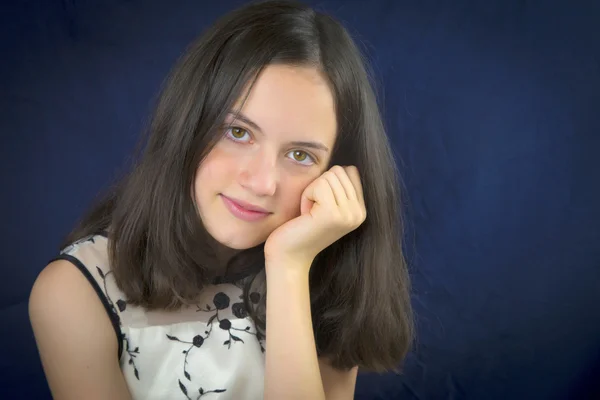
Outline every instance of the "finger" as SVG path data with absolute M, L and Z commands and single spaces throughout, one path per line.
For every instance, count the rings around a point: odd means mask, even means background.
M 317 178 L 306 187 L 303 191 L 301 197 L 301 215 L 303 215 L 310 211 L 315 204 L 313 191 L 316 184 Z
M 352 183 L 359 201 L 363 207 L 365 206 L 364 197 L 363 187 L 361 181 L 360 175 L 358 169 L 354 166 L 348 166 L 344 168 L 349 178 Z
M 335 166 L 330 169 L 331 173 L 332 172 L 336 175 L 344 189 L 346 195 L 348 199 L 353 201 L 357 199 L 357 194 L 353 184 L 348 175 L 345 168 L 339 166 Z
M 328 181 L 321 176 L 320 176 L 307 187 L 304 191 L 302 197 L 301 203 L 305 203 L 304 200 L 306 200 L 314 203 L 313 208 L 320 206 L 331 208 L 337 206 L 335 200 L 332 188 L 330 186 Z
M 327 181 L 331 188 L 334 196 L 335 201 L 338 207 L 347 207 L 349 202 L 348 196 L 345 188 L 341 182 L 339 177 L 336 173 L 330 170 L 321 175 Z

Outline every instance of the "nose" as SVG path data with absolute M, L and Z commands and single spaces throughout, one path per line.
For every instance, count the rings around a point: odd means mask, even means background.
M 263 151 L 258 151 L 248 157 L 242 165 L 239 175 L 239 184 L 246 189 L 250 191 L 257 196 L 274 196 L 277 185 L 277 178 L 276 157 L 272 155 L 268 155 Z

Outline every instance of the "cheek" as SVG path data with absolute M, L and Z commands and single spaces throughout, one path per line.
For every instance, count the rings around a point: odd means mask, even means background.
M 286 219 L 290 219 L 296 217 L 300 215 L 300 207 L 301 197 L 305 189 L 314 179 L 310 178 L 312 179 L 306 180 L 306 179 L 296 182 L 290 182 L 289 184 L 282 188 L 283 195 L 281 196 L 282 212 L 285 215 Z
M 210 158 L 206 158 L 203 162 L 199 167 L 197 171 L 196 178 L 196 186 L 198 186 L 201 182 L 205 184 L 210 182 L 216 178 L 216 173 L 218 170 L 217 165 Z
M 211 192 L 218 189 L 223 187 L 235 177 L 235 169 L 236 165 L 235 160 L 230 157 L 216 147 L 204 160 L 197 170 L 195 180 L 195 192 L 197 201 Z

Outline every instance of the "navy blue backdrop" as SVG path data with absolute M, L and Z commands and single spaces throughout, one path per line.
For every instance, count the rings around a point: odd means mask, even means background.
M 600 147 L 600 1 L 562 2 L 511 0 L 466 1 L 327 1 L 312 2 L 340 18 L 361 41 L 378 73 L 386 122 L 405 182 L 408 229 L 406 240 L 414 287 L 414 300 L 419 336 L 403 376 L 360 374 L 356 399 L 573 399 L 600 398 L 600 169 L 597 158 Z M 34 278 L 56 251 L 60 240 L 96 195 L 126 164 L 162 79 L 187 44 L 211 21 L 243 1 L 155 0 L 5 0 L 0 7 L 0 117 L 2 180 L 2 275 L 0 286 L 0 398 L 49 398 L 27 316 L 27 297 Z

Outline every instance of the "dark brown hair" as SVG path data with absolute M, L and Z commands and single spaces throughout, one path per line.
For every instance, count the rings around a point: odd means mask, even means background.
M 197 167 L 221 136 L 223 122 L 227 113 L 265 66 L 275 63 L 317 67 L 328 80 L 335 99 L 338 130 L 331 165 L 357 165 L 363 184 L 368 218 L 361 226 L 326 249 L 315 259 L 310 274 L 311 307 L 318 354 L 328 356 L 336 368 L 350 368 L 357 365 L 363 370 L 381 372 L 398 369 L 411 345 L 413 328 L 408 274 L 401 246 L 401 217 L 398 172 L 384 127 L 364 56 L 343 26 L 331 17 L 292 1 L 268 1 L 247 5 L 224 16 L 195 41 L 175 66 L 162 89 L 149 129 L 143 152 L 129 174 L 118 182 L 87 215 L 68 237 L 65 244 L 104 230 L 109 230 L 109 255 L 114 276 L 129 302 L 150 309 L 175 309 L 194 300 L 200 290 L 220 274 L 209 237 L 200 220 L 191 193 Z M 249 299 L 250 286 L 264 278 L 263 244 L 238 254 L 227 268 L 237 264 L 256 268 L 244 287 L 244 300 L 257 326 L 264 331 L 266 289 L 263 284 L 262 307 L 252 305 Z

